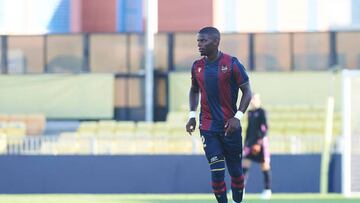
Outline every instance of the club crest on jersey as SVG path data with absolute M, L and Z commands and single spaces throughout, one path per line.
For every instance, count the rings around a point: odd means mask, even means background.
M 201 72 L 201 67 L 198 67 L 198 72 Z
M 227 72 L 228 68 L 226 65 L 222 65 L 224 66 L 221 66 L 221 70 L 223 73 Z

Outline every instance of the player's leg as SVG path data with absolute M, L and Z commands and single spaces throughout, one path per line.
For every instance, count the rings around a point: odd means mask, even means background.
M 248 172 L 251 166 L 252 161 L 244 156 L 243 159 L 243 164 L 242 162 L 243 170 L 243 175 L 245 178 L 245 186 L 248 178 Z
M 249 146 L 245 146 L 243 152 L 243 175 L 246 176 L 249 169 L 251 165 L 251 161 L 249 157 L 249 156 L 251 153 L 251 148 Z
M 231 183 L 232 195 L 234 202 L 238 203 L 242 202 L 243 196 L 244 182 L 244 178 L 242 168 L 242 143 L 241 130 L 242 129 L 238 130 L 233 133 L 223 137 L 224 153 L 225 158 L 229 173 L 231 177 Z
M 266 190 L 270 190 L 271 188 L 271 171 L 270 164 L 266 162 L 262 162 L 264 163 L 261 163 L 261 168 L 264 175 L 264 189 Z
M 265 199 L 270 199 L 271 195 L 272 195 L 271 188 L 271 170 L 270 161 L 269 142 L 268 137 L 266 137 L 263 139 L 262 152 L 263 160 L 261 163 L 261 167 L 264 177 L 264 190 L 262 194 L 262 198 Z
M 204 148 L 205 153 L 210 166 L 212 185 L 213 192 L 216 198 L 218 203 L 227 203 L 226 185 L 224 180 L 225 174 L 225 163 L 222 146 L 218 138 L 220 136 L 219 135 L 212 132 L 206 131 L 201 131 L 201 137 L 203 142 Z
M 246 185 L 248 178 L 248 172 L 251 166 L 252 161 L 251 152 L 251 147 L 249 146 L 244 146 L 243 153 L 243 165 L 242 163 L 243 169 L 243 174 L 245 179 L 244 180 L 244 184 L 246 187 Z

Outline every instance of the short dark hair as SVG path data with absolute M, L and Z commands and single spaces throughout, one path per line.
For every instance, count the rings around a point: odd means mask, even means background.
M 218 29 L 214 27 L 205 27 L 203 28 L 197 33 L 202 34 L 208 34 L 216 38 L 220 39 L 220 33 Z

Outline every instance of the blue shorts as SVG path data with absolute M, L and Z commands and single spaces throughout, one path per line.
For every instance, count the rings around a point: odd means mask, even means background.
M 241 128 L 226 136 L 225 137 L 224 132 L 219 132 L 200 130 L 201 137 L 203 144 L 204 150 L 207 158 L 209 162 L 211 162 L 211 158 L 216 156 L 225 158 L 226 162 L 229 161 L 241 162 L 242 156 L 242 132 Z

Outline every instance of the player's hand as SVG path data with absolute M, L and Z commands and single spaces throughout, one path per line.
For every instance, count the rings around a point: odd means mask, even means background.
M 240 128 L 240 120 L 236 119 L 238 118 L 232 117 L 234 118 L 230 118 L 227 122 L 225 126 L 225 136 L 227 136 L 227 135 L 232 133 Z
M 261 149 L 261 146 L 258 144 L 254 144 L 251 149 L 251 153 L 254 155 L 258 155 L 256 154 L 260 153 Z
M 192 135 L 192 131 L 193 133 L 196 127 L 196 119 L 194 118 L 190 118 L 187 124 L 186 125 L 186 131 L 191 135 Z

